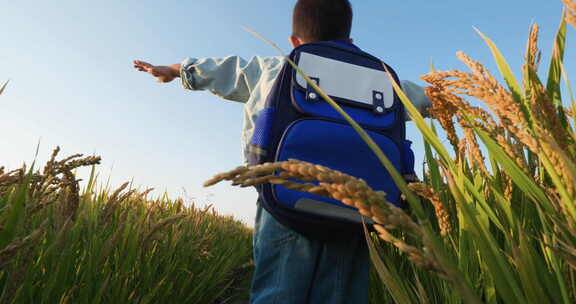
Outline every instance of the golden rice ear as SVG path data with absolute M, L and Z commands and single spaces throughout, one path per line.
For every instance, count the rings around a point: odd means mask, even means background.
M 292 159 L 286 162 L 270 163 L 256 166 L 242 167 L 217 175 L 205 183 L 206 187 L 227 180 L 232 181 L 233 185 L 243 186 L 270 183 L 284 186 L 290 189 L 319 195 L 336 199 L 347 205 L 357 208 L 360 214 L 370 218 L 376 223 L 374 226 L 380 238 L 393 245 L 408 256 L 413 263 L 424 269 L 435 272 L 440 275 L 446 274 L 433 255 L 428 254 L 424 248 L 423 242 L 424 238 L 422 228 L 409 216 L 401 209 L 389 204 L 385 198 L 385 193 L 374 191 L 362 180 L 335 170 L 325 167 L 297 160 Z M 448 214 L 439 203 L 436 208 L 440 225 L 445 236 L 451 231 Z M 390 232 L 393 228 L 415 236 L 417 245 L 409 244 L 402 240 L 393 236 Z M 305 183 L 309 181 L 317 181 L 319 184 Z
M 442 236 L 446 236 L 452 232 L 452 227 L 450 221 L 450 216 L 448 211 L 443 204 L 440 199 L 439 195 L 430 187 L 425 184 L 421 183 L 411 183 L 407 185 L 410 189 L 420 196 L 430 201 L 433 205 L 435 210 L 435 214 L 437 219 L 440 230 Z
M 523 69 L 530 68 L 534 71 L 537 71 L 540 61 L 541 57 L 541 53 L 538 48 L 538 44 L 539 28 L 538 24 L 535 24 L 531 27 L 529 36 L 526 57 L 526 62 Z M 527 87 L 526 82 L 523 87 Z
M 527 165 L 523 153 L 516 148 L 509 137 L 513 137 L 515 141 L 520 141 L 533 151 L 537 149 L 536 140 L 525 130 L 528 123 L 519 106 L 513 99 L 511 92 L 502 87 L 483 65 L 471 59 L 460 51 L 457 56 L 471 69 L 472 73 L 455 70 L 451 71 L 434 71 L 420 78 L 432 85 L 426 89 L 426 94 L 432 102 L 430 113 L 433 118 L 437 119 L 445 131 L 451 144 L 454 148 L 457 164 L 461 161 L 464 154 L 468 154 L 472 164 L 479 164 L 480 171 L 487 173 L 484 163 L 482 154 L 472 130 L 473 127 L 481 129 L 497 140 L 499 144 L 505 151 L 523 170 L 527 171 Z M 496 113 L 495 117 L 484 109 L 471 106 L 469 102 L 457 95 L 466 95 L 483 100 Z M 464 131 L 465 137 L 463 142 L 456 136 L 455 117 Z M 473 121 L 469 123 L 466 117 L 473 117 Z
M 576 1 L 568 0 L 562 0 L 563 2 L 566 6 L 566 21 L 572 25 L 576 27 Z
M 460 90 L 460 93 L 479 99 L 485 102 L 487 106 L 491 108 L 497 116 L 503 127 L 532 151 L 536 153 L 538 151 L 536 139 L 527 131 L 530 125 L 522 110 L 520 104 L 515 101 L 511 92 L 502 86 L 486 68 L 480 63 L 473 60 L 461 51 L 456 54 L 473 72 L 473 76 L 469 79 L 460 84 L 456 79 L 454 86 Z

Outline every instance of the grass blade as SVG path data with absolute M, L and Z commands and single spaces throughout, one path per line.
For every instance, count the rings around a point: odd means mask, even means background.
M 2 94 L 5 90 L 9 82 L 9 80 L 5 82 L 2 86 L 1 88 L 0 86 L 0 95 L 2 95 Z
M 24 217 L 26 202 L 28 198 L 29 184 L 32 173 L 27 174 L 23 182 L 16 187 L 12 192 L 12 196 L 8 198 L 9 205 L 1 215 L 6 217 L 2 224 L 2 229 L 0 229 L 0 249 L 2 249 L 10 243 L 16 235 L 19 224 L 21 223 Z
M 383 284 L 386 286 L 392 297 L 396 303 L 413 303 L 412 299 L 406 289 L 406 287 L 398 274 L 387 267 L 380 256 L 372 238 L 370 236 L 365 224 L 363 225 L 365 237 L 368 245 L 370 257 L 372 261 L 374 267 Z
M 506 303 L 526 303 L 520 288 L 517 283 L 510 265 L 506 261 L 488 228 L 483 221 L 479 220 L 477 213 L 474 209 L 474 205 L 466 201 L 464 194 L 460 191 L 461 187 L 459 185 L 463 176 L 462 172 L 454 171 L 449 171 L 445 169 L 444 172 L 447 178 L 449 187 L 459 205 L 461 207 L 462 215 L 470 225 L 466 226 L 475 237 L 477 246 L 483 257 L 484 262 L 486 263 L 493 279 L 499 287 L 499 292 Z
M 527 174 L 522 171 L 516 164 L 502 149 L 490 136 L 480 129 L 474 127 L 476 132 L 487 147 L 490 152 L 501 165 L 514 182 L 519 185 L 522 189 L 526 189 L 526 193 L 533 199 L 550 210 L 550 203 L 545 194 Z
M 505 58 L 504 57 L 496 46 L 494 42 L 486 36 L 476 28 L 474 28 L 475 30 L 482 38 L 487 44 L 491 51 L 499 69 L 502 75 L 508 86 L 512 92 L 516 100 L 520 100 L 524 95 L 518 82 Z
M 562 105 L 561 96 L 561 90 L 560 86 L 562 74 L 562 64 L 564 57 L 566 38 L 566 34 L 567 26 L 566 21 L 563 13 L 562 20 L 560 26 L 556 35 L 555 42 L 553 48 L 553 52 L 551 61 L 549 69 L 547 87 L 547 92 L 550 98 L 552 98 L 555 104 L 560 106 Z

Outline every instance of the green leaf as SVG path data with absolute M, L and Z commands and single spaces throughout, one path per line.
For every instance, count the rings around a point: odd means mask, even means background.
M 514 226 L 516 219 L 513 214 L 512 211 L 511 206 L 511 202 L 510 202 L 505 198 L 500 189 L 501 187 L 497 186 L 497 182 L 493 181 L 492 182 L 492 192 L 494 195 L 494 199 L 498 202 L 501 209 L 503 210 L 508 222 L 508 226 Z
M 570 102 L 574 105 L 575 102 L 576 104 L 576 101 L 574 97 L 574 91 L 570 82 L 570 80 L 566 71 L 563 64 L 561 64 L 562 71 L 562 75 L 564 82 L 565 85 L 569 95 Z
M 494 211 L 495 206 L 494 206 L 487 202 L 486 198 L 482 194 L 472 181 L 465 176 L 462 176 L 462 181 L 460 185 L 460 189 L 467 189 L 471 196 L 479 203 L 480 209 L 483 213 L 485 215 L 503 232 L 505 233 L 506 231 L 503 225 L 498 217 Z
M 410 293 L 407 289 L 404 282 L 399 274 L 391 268 L 387 266 L 380 256 L 380 255 L 374 243 L 374 241 L 370 236 L 365 224 L 363 226 L 364 230 L 364 234 L 368 245 L 370 257 L 376 272 L 396 303 L 415 303 L 410 296 Z
M 533 258 L 539 256 L 532 247 L 528 241 L 525 234 L 521 233 L 519 236 L 519 245 L 514 251 L 514 260 L 517 266 L 520 281 L 523 286 L 527 296 L 536 303 L 559 303 L 558 299 L 550 299 L 543 288 L 544 283 L 547 282 L 553 281 L 553 278 L 550 278 L 548 271 L 544 268 L 536 268 L 541 265 L 537 265 L 538 260 Z M 553 297 L 558 295 L 552 294 Z M 540 280 L 544 277 L 543 281 Z
M 567 189 L 565 185 L 564 181 L 561 177 L 557 172 L 557 169 L 552 163 L 548 156 L 544 152 L 540 156 L 543 165 L 549 175 L 551 179 L 554 184 L 556 190 L 560 195 L 561 200 L 563 205 L 569 212 L 574 219 L 576 219 L 576 208 L 574 205 L 574 199 L 571 193 Z M 567 159 L 565 163 L 567 166 L 566 170 L 570 171 L 576 175 L 576 166 Z M 554 208 L 551 206 L 545 206 L 549 209 Z M 557 155 L 560 157 L 566 157 L 561 155 Z M 572 185 L 568 185 L 569 188 Z
M 13 191 L 7 203 L 6 217 L 4 223 L 2 223 L 2 229 L 0 229 L 0 249 L 4 248 L 13 240 L 16 235 L 18 226 L 22 221 L 25 215 L 25 207 L 28 196 L 28 187 L 31 177 L 31 173 L 25 177 L 23 182 L 17 186 L 16 191 Z
M 501 74 L 508 86 L 512 94 L 513 98 L 519 106 L 524 116 L 531 126 L 532 120 L 532 114 L 531 114 L 529 101 L 524 94 L 519 83 L 516 78 L 512 72 L 510 67 L 506 60 L 500 51 L 497 47 L 494 42 L 477 29 L 475 28 L 477 32 L 483 39 L 487 44 L 491 51 Z M 531 85 L 527 80 L 527 86 Z
M 429 176 L 430 180 L 428 181 L 432 186 L 436 193 L 440 193 L 441 189 L 442 181 L 442 177 L 441 177 L 437 161 L 433 156 L 431 148 L 429 143 L 424 139 L 424 145 L 426 157 L 426 163 L 428 167 L 429 171 Z
M 486 132 L 474 127 L 475 131 L 484 143 L 489 151 L 500 164 L 513 181 L 528 195 L 534 200 L 538 202 L 549 211 L 553 211 L 550 208 L 550 203 L 544 192 L 536 184 L 502 149 Z
M 466 201 L 464 196 L 460 189 L 461 180 L 464 174 L 455 170 L 451 172 L 445 171 L 445 175 L 447 179 L 450 190 L 461 208 L 462 216 L 468 223 L 467 228 L 475 237 L 475 241 L 484 261 L 488 267 L 488 271 L 495 282 L 499 293 L 506 303 L 525 303 L 524 297 L 513 273 L 511 266 L 507 263 L 498 246 L 492 234 L 484 221 L 479 220 L 474 205 Z
M 482 37 L 489 47 L 500 71 L 509 88 L 514 96 L 515 100 L 519 101 L 523 98 L 523 94 L 519 83 L 514 75 L 511 70 L 509 65 L 493 41 L 491 40 L 476 28 L 474 28 L 478 34 Z
M 559 30 L 558 30 L 553 48 L 553 52 L 549 70 L 547 86 L 547 93 L 556 105 L 562 106 L 561 94 L 561 90 L 560 86 L 562 74 L 562 64 L 564 57 L 565 46 L 566 40 L 566 30 L 567 28 L 566 21 L 563 13 L 562 19 Z

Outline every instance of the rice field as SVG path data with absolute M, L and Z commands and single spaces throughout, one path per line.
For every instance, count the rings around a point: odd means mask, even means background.
M 8 172 L 0 167 L 0 303 L 230 303 L 234 300 L 246 300 L 251 268 L 251 230 L 231 217 L 220 216 L 210 207 L 201 209 L 185 205 L 182 200 L 171 200 L 167 198 L 149 199 L 146 191 L 140 192 L 130 188 L 127 183 L 115 190 L 99 188 L 95 175 L 95 167 L 101 158 L 75 155 L 59 159 L 57 148 L 50 161 L 40 170 L 22 168 Z M 91 165 L 92 173 L 83 191 L 79 186 L 74 169 Z
M 403 193 L 410 209 L 399 209 L 387 204 L 385 193 L 372 190 L 365 182 L 337 171 L 296 160 L 237 169 L 217 175 L 206 182 L 207 186 L 227 180 L 243 187 L 268 182 L 337 199 L 375 220 L 375 233 L 367 234 L 373 265 L 370 296 L 373 303 L 575 303 L 576 297 L 576 104 L 567 71 L 563 67 L 567 26 L 576 26 L 576 2 L 563 0 L 567 7 L 557 34 L 548 71 L 539 71 L 540 53 L 537 24 L 530 29 L 522 70 L 513 72 L 493 41 L 479 32 L 496 61 L 499 71 L 488 71 L 483 65 L 463 53 L 456 54 L 469 67 L 467 71 L 432 71 L 421 78 L 428 83 L 426 93 L 432 101 L 433 124 L 427 123 L 397 86 L 395 88 L 425 140 L 426 173 L 421 182 L 407 184 L 361 128 L 347 117 L 389 170 Z M 33 167 L 10 171 L 0 168 L 0 303 L 217 303 L 246 302 L 250 268 L 251 230 L 232 218 L 220 216 L 210 208 L 200 209 L 166 197 L 152 199 L 147 192 L 132 189 L 126 184 L 115 190 L 98 186 L 95 170 L 100 158 L 77 155 L 61 158 L 56 148 L 50 161 L 40 170 Z M 78 167 L 93 167 L 86 186 L 81 190 L 75 172 Z M 450 145 L 443 145 L 437 128 L 442 128 Z M 329 103 L 338 109 L 338 105 L 323 94 Z M 472 99 L 482 101 L 482 107 L 472 103 Z M 497 81 L 496 72 L 504 82 Z

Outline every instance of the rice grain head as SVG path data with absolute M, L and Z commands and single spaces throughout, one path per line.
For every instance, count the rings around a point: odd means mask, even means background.
M 461 93 L 483 100 L 495 113 L 504 127 L 524 144 L 533 151 L 537 151 L 537 142 L 533 136 L 528 132 L 529 128 L 529 124 L 520 106 L 514 99 L 510 91 L 504 88 L 484 66 L 478 62 L 474 61 L 461 51 L 456 54 L 474 73 L 474 78 L 475 82 L 473 86 L 469 86 L 461 85 L 462 89 Z
M 204 186 L 210 186 L 225 180 L 229 180 L 235 185 L 250 185 L 267 182 L 279 185 L 295 190 L 317 194 L 336 199 L 349 206 L 357 208 L 359 213 L 370 218 L 376 223 L 374 226 L 380 238 L 393 245 L 408 256 L 414 264 L 427 270 L 443 275 L 447 273 L 435 259 L 433 255 L 415 245 L 409 245 L 404 241 L 392 236 L 389 229 L 398 229 L 421 240 L 424 238 L 422 228 L 415 222 L 401 209 L 390 204 L 386 201 L 384 192 L 375 191 L 368 186 L 365 181 L 326 167 L 292 159 L 284 162 L 270 163 L 248 167 L 241 167 L 226 173 L 219 174 L 206 182 Z M 319 184 L 307 183 L 303 181 L 317 181 Z M 442 221 L 447 222 L 447 216 L 442 215 Z M 442 225 L 448 231 L 447 224 Z
M 541 58 L 541 52 L 539 51 L 538 44 L 539 28 L 538 24 L 534 24 L 531 28 L 530 31 L 527 49 L 525 61 L 523 68 L 525 69 L 531 69 L 537 73 L 539 65 Z M 524 77 L 524 81 L 528 80 L 528 77 Z M 528 87 L 525 83 L 524 86 L 525 88 Z
M 568 193 L 572 201 L 576 200 L 576 166 L 574 160 L 566 153 L 546 130 L 540 130 L 539 133 L 540 136 L 539 141 L 543 151 L 550 160 L 555 170 L 556 174 L 558 174 Z
M 32 246 L 35 242 L 39 241 L 44 234 L 48 221 L 46 220 L 43 224 L 29 235 L 23 238 L 14 240 L 4 248 L 0 252 L 0 270 L 7 264 L 11 261 L 11 259 L 17 255 L 19 251 L 29 246 Z
M 410 189 L 423 198 L 428 200 L 434 205 L 435 213 L 442 236 L 446 236 L 452 232 L 452 226 L 450 222 L 450 214 L 441 201 L 439 195 L 431 188 L 425 184 L 421 183 L 411 183 L 407 185 Z
M 188 214 L 182 213 L 183 214 L 178 214 L 164 219 L 159 222 L 155 225 L 152 228 L 148 234 L 143 238 L 142 245 L 143 248 L 147 248 L 147 246 L 155 234 L 162 229 L 188 216 Z
M 566 21 L 576 27 L 576 1 L 568 0 L 562 0 L 564 4 L 565 4 L 567 9 L 566 12 Z
M 518 151 L 505 136 L 506 131 L 514 136 L 521 131 L 512 124 L 512 120 L 525 120 L 522 116 L 514 114 L 514 118 L 510 118 L 503 114 L 498 117 L 502 125 L 497 124 L 491 114 L 480 108 L 471 106 L 468 101 L 455 94 L 469 95 L 478 98 L 490 98 L 495 99 L 493 104 L 501 106 L 496 100 L 503 95 L 514 110 L 508 111 L 499 110 L 500 113 L 507 112 L 520 112 L 519 106 L 513 100 L 511 94 L 500 86 L 481 64 L 473 61 L 460 52 L 459 55 L 476 74 L 471 74 L 455 70 L 451 71 L 435 71 L 420 77 L 431 85 L 424 90 L 433 104 L 430 110 L 431 116 L 439 120 L 442 127 L 446 130 L 450 142 L 455 149 L 458 162 L 466 149 L 471 157 L 483 173 L 487 173 L 481 152 L 476 139 L 472 132 L 472 127 L 482 130 L 497 140 L 511 158 L 515 160 L 518 165 L 527 171 L 527 167 L 523 151 Z M 453 122 L 453 116 L 456 116 L 458 122 L 465 132 L 466 140 L 462 141 L 458 140 Z M 535 146 L 529 135 L 519 134 L 528 142 Z M 472 118 L 473 122 L 468 122 L 466 117 Z

